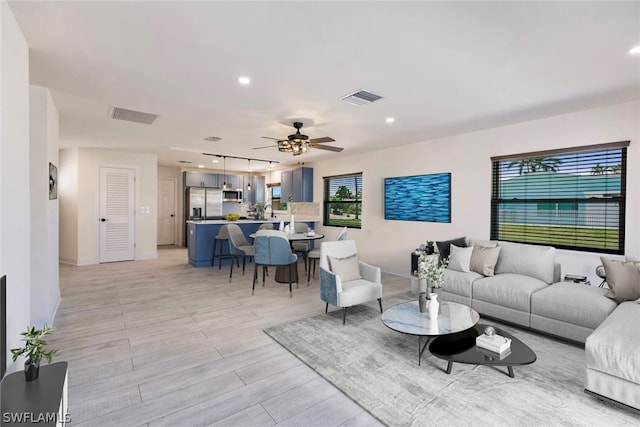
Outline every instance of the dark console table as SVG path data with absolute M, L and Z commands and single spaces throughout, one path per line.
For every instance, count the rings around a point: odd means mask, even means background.
M 41 365 L 38 380 L 26 382 L 23 370 L 8 375 L 1 381 L 1 412 L 0 425 L 5 426 L 23 426 L 27 425 L 48 426 L 66 426 L 68 421 L 67 406 L 67 362 L 58 362 L 46 365 Z

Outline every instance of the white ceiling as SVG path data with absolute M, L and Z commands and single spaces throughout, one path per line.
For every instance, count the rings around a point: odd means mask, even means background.
M 264 159 L 285 163 L 305 162 L 371 150 L 636 99 L 640 93 L 640 58 L 627 55 L 627 50 L 640 43 L 640 2 L 297 2 L 42 2 L 10 1 L 10 5 L 30 47 L 31 83 L 50 88 L 60 114 L 61 147 L 96 147 L 158 154 L 159 165 L 180 166 L 178 159 L 211 166 L 211 158 L 197 154 L 203 152 Z M 345 150 L 341 153 L 316 150 L 295 158 L 277 151 L 275 143 L 260 136 L 285 137 L 294 129 L 283 125 L 292 118 L 310 118 L 316 124 L 302 129 L 312 138 L 331 136 Z M 152 126 L 115 120 L 107 116 L 112 105 L 160 115 Z M 337 100 L 358 88 L 372 91 L 385 97 L 374 104 L 357 107 Z M 240 75 L 250 76 L 252 83 L 246 88 L 236 82 Z M 246 169 L 246 162 L 227 162 L 227 169 Z M 223 138 L 218 143 L 202 141 L 210 135 Z M 391 126 L 384 121 L 389 115 L 397 119 Z M 265 168 L 267 164 L 252 163 L 252 169 Z M 274 148 L 251 149 L 272 144 Z

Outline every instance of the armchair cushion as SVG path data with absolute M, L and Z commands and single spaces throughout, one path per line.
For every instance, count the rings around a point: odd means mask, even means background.
M 374 300 L 382 297 L 382 285 L 379 283 L 373 283 L 369 281 L 361 279 L 358 279 L 347 282 L 343 282 L 342 291 L 338 296 L 338 306 L 345 307 L 356 305 L 368 301 Z
M 346 282 L 359 279 L 361 278 L 359 267 L 359 262 L 357 254 L 355 253 L 349 256 L 341 258 L 337 257 L 329 256 L 330 270 L 341 278 L 342 282 Z

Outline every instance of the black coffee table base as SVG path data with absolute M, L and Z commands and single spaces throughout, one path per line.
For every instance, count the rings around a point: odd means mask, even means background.
M 446 336 L 439 337 L 434 340 L 429 347 L 430 352 L 435 356 L 448 362 L 446 373 L 450 374 L 454 363 L 461 363 L 494 366 L 503 366 L 507 367 L 509 377 L 514 378 L 513 366 L 519 366 L 534 363 L 537 357 L 533 351 L 525 344 L 517 338 L 502 329 L 495 327 L 496 333 L 503 336 L 511 339 L 511 347 L 508 352 L 502 355 L 477 347 L 475 343 L 476 337 L 483 333 L 485 328 L 489 325 L 477 324 L 476 326 L 466 331 Z
M 421 344 L 423 336 L 418 336 L 418 364 L 420 367 L 421 363 L 421 359 L 423 354 L 429 343 L 433 342 L 433 337 L 425 337 L 426 339 L 424 345 Z

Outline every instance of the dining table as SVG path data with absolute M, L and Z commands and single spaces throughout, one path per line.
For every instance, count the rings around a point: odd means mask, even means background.
M 293 251 L 293 246 L 291 245 L 295 242 L 306 241 L 313 241 L 321 239 L 325 237 L 322 233 L 295 233 L 293 234 L 286 234 L 287 239 L 288 239 Z M 277 266 L 275 276 L 275 281 L 279 283 L 289 283 L 289 276 L 288 269 L 283 266 Z M 292 273 L 291 282 L 298 282 L 298 278 L 297 269 L 293 269 Z M 256 233 L 252 233 L 248 236 L 254 240 Z

